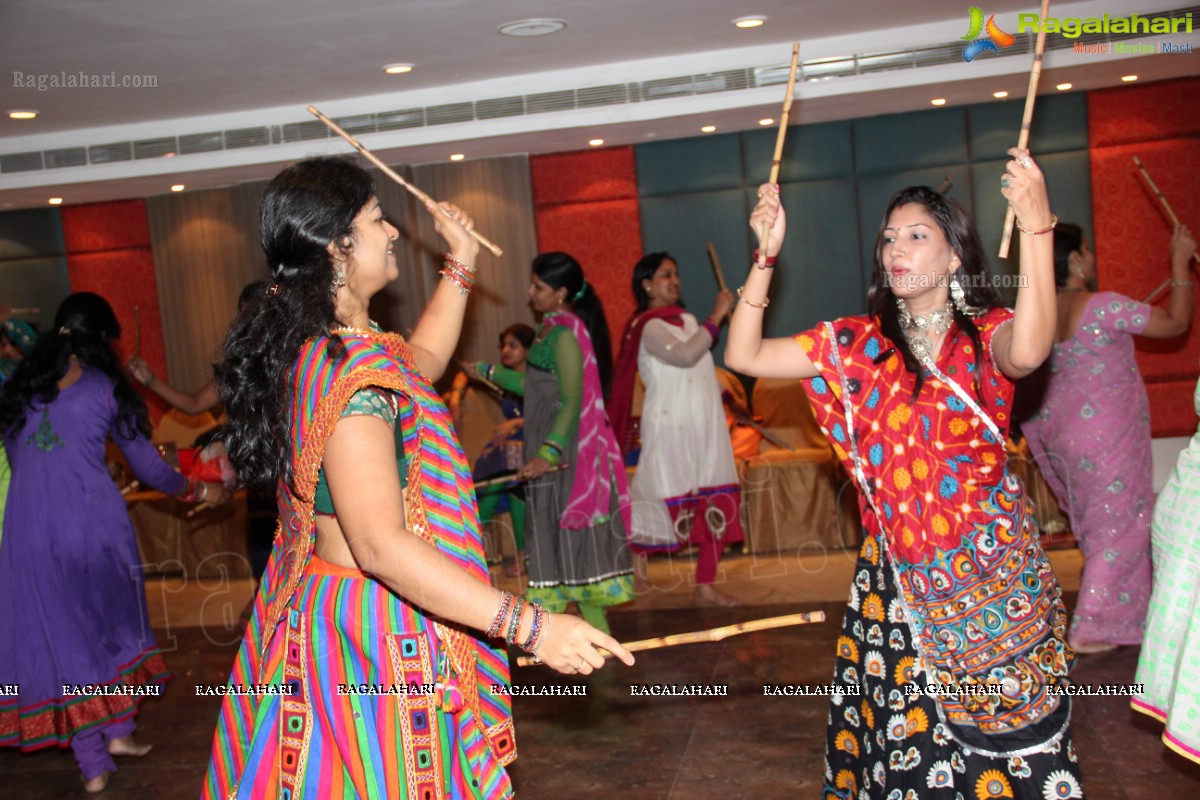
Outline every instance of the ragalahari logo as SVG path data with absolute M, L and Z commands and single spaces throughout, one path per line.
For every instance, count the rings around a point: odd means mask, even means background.
M 1013 44 L 1016 37 L 1001 30 L 996 23 L 994 14 L 988 17 L 985 27 L 983 11 L 978 7 L 969 7 L 969 32 L 961 38 L 970 42 L 964 47 L 963 54 L 964 61 L 970 62 L 977 56 L 986 51 L 998 52 L 997 45 L 1006 48 Z M 986 30 L 986 37 L 980 36 Z

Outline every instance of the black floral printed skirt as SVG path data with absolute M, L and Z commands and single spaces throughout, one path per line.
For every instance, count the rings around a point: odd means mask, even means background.
M 856 564 L 855 579 L 837 647 L 834 683 L 846 693 L 832 696 L 829 716 L 823 800 L 925 800 L 986 800 L 993 798 L 1056 800 L 1083 797 L 1077 758 L 1068 730 L 1055 740 L 1053 733 L 1062 730 L 1070 712 L 1070 697 L 1064 697 L 1057 710 L 1026 730 L 1004 736 L 985 736 L 977 731 L 940 720 L 936 698 L 923 691 L 930 680 L 912 642 L 887 556 L 868 546 L 869 533 L 864 530 L 864 548 Z

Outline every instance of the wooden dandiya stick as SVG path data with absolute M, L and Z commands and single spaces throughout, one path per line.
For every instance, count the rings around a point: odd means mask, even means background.
M 431 197 L 406 180 L 387 165 L 342 128 L 312 105 L 308 105 L 307 110 L 315 116 L 334 132 L 346 141 L 384 173 L 410 193 L 426 204 L 435 202 Z M 474 238 L 484 247 L 498 257 L 503 254 L 503 250 L 474 229 L 469 234 Z M 439 210 L 448 216 L 450 215 L 438 206 Z
M 780 169 L 783 150 L 793 99 L 795 80 L 798 66 L 800 43 L 795 41 L 793 45 L 785 97 L 781 113 L 779 129 L 770 172 L 769 183 L 773 185 L 777 183 Z M 772 225 L 764 223 L 759 243 L 759 254 L 760 264 L 765 264 L 767 245 Z
M 951 173 L 946 175 L 935 191 L 939 194 L 945 194 L 953 185 L 952 181 L 953 173 Z
M 9 312 L 14 315 L 34 315 L 40 313 L 40 308 L 36 307 L 20 307 L 16 308 L 10 308 Z
M 515 474 L 511 475 L 503 476 L 475 483 L 474 486 L 476 490 L 500 485 L 526 483 L 529 479 L 519 478 Z M 570 468 L 571 464 L 559 464 L 548 469 L 544 475 L 565 470 Z
M 731 625 L 704 630 L 640 640 L 623 644 L 626 650 L 633 652 L 664 648 L 687 644 L 720 641 L 731 636 L 758 631 L 811 623 L 824 622 L 826 617 L 824 611 L 813 611 L 775 617 L 757 619 Z M 540 663 L 530 656 L 522 656 L 517 659 L 518 666 L 529 666 Z M 612 654 L 601 648 L 597 648 L 602 655 L 609 658 Z
M 719 290 L 723 292 L 728 288 L 722 271 L 718 254 L 713 244 L 710 240 L 707 244 L 707 251 L 718 282 Z
M 1036 39 L 1034 59 L 1031 69 L 1021 127 L 1017 145 L 1018 149 L 1025 149 L 1028 143 L 1033 111 L 1042 65 L 1046 34 L 1045 28 L 1040 26 Z M 999 258 L 1008 258 L 1015 218 L 1015 212 L 1010 204 L 1006 212 L 999 252 Z M 1040 19 L 1047 19 L 1049 12 L 1049 0 L 1042 0 Z
M 1166 198 L 1151 177 L 1139 157 L 1135 155 L 1133 161 L 1147 184 L 1159 201 L 1161 206 L 1167 215 L 1173 226 L 1179 226 L 1180 222 Z M 1159 288 L 1155 290 L 1155 295 L 1171 282 L 1169 278 Z M 1193 259 L 1200 263 L 1200 253 L 1193 253 Z

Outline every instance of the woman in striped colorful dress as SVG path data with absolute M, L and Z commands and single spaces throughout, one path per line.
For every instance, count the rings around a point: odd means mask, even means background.
M 762 377 L 802 378 L 818 420 L 843 464 L 858 484 L 864 535 L 834 663 L 834 682 L 846 692 L 832 698 L 828 720 L 823 797 L 827 800 L 886 800 L 912 797 L 1035 800 L 1082 798 L 1078 763 L 1070 735 L 1069 673 L 1074 656 L 1065 643 L 1067 617 L 1053 571 L 1038 541 L 1033 517 L 1021 483 L 1006 467 L 1005 444 L 1016 380 L 1037 368 L 1053 346 L 1055 311 L 1051 232 L 1055 223 L 1041 172 L 1027 152 L 1012 147 L 1000 189 L 1018 218 L 1022 281 L 1014 310 L 1005 309 L 994 289 L 978 234 L 963 207 L 926 187 L 905 188 L 894 196 L 879 231 L 867 315 L 844 317 L 784 339 L 761 338 L 774 257 L 779 253 L 785 226 L 776 186 L 763 186 L 750 228 L 772 231 L 740 294 L 742 301 L 732 319 L 725 358 L 731 367 Z
M 450 204 L 428 205 L 449 248 L 443 279 L 409 340 L 380 331 L 366 316 L 369 299 L 399 275 L 392 244 L 398 235 L 376 200 L 369 174 L 349 160 L 319 157 L 289 166 L 269 184 L 262 202 L 262 240 L 273 278 L 267 292 L 237 317 L 215 374 L 230 420 L 226 444 L 237 473 L 246 483 L 278 482 L 280 529 L 219 717 L 204 798 L 508 798 L 513 793 L 505 767 L 516 755 L 509 700 L 491 686 L 508 683 L 508 663 L 501 639 L 518 644 L 561 672 L 588 674 L 605 663 L 597 648 L 606 648 L 630 664 L 633 659 L 616 641 L 574 617 L 548 614 L 489 586 L 468 466 L 446 412 L 430 383 L 444 372 L 459 336 L 478 249 L 468 216 Z

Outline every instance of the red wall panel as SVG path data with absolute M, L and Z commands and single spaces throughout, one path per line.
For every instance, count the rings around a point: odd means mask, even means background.
M 1143 300 L 1169 276 L 1172 227 L 1156 198 L 1142 179 L 1132 159 L 1137 154 L 1181 221 L 1200 231 L 1200 195 L 1195 188 L 1195 176 L 1200 174 L 1200 78 L 1119 88 L 1089 93 L 1088 102 L 1095 249 L 1100 288 Z M 1150 396 L 1152 432 L 1155 437 L 1192 434 L 1198 421 L 1192 406 L 1192 391 L 1200 370 L 1200 329 L 1194 324 L 1186 336 L 1170 340 L 1137 339 L 1137 359 Z M 1155 305 L 1165 306 L 1167 292 L 1161 293 Z
M 615 355 L 618 349 L 621 329 L 635 307 L 630 286 L 633 266 L 642 255 L 635 163 L 632 147 L 531 157 L 530 161 L 539 252 L 564 251 L 574 256 L 583 266 L 586 278 L 604 303 Z
M 122 327 L 122 338 L 114 346 L 123 362 L 132 356 L 135 346 L 140 346 L 139 354 L 157 375 L 166 375 L 165 350 L 155 272 L 145 202 L 133 200 L 64 207 L 61 213 L 67 252 L 68 273 L 72 291 L 88 291 L 101 295 L 110 303 Z M 166 405 L 151 392 L 143 391 L 155 420 L 167 410 Z

